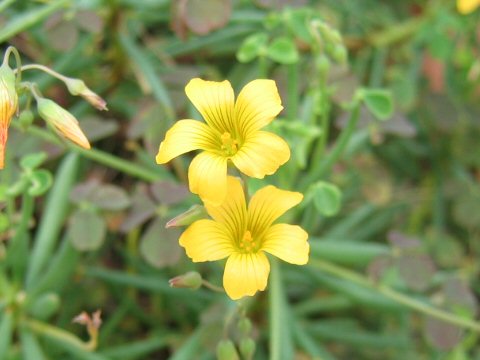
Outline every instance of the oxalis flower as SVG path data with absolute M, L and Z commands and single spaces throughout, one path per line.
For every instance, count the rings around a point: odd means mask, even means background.
M 156 160 L 158 164 L 163 164 L 184 153 L 194 150 L 205 150 L 194 158 L 190 165 L 188 174 L 190 191 L 200 196 L 203 201 L 219 205 L 225 199 L 227 184 L 227 164 L 230 160 L 239 170 L 250 177 L 261 178 L 274 173 L 278 167 L 288 161 L 290 153 L 287 143 L 276 134 L 259 130 L 269 124 L 282 109 L 281 101 L 274 81 L 262 79 L 250 82 L 242 90 L 235 102 L 233 89 L 228 81 L 218 82 L 207 81 L 197 78 L 190 80 L 185 89 L 187 96 L 202 115 L 206 123 L 189 119 L 178 121 L 166 134 L 165 139 L 160 145 Z
M 480 4 L 480 0 L 457 0 L 457 8 L 459 12 L 460 13 L 465 15 L 470 13 L 474 11 L 478 8 Z
M 308 234 L 299 226 L 284 224 L 273 224 L 274 221 L 292 207 L 300 203 L 303 197 L 301 193 L 282 190 L 270 185 L 259 190 L 253 195 L 247 209 L 244 193 L 240 181 L 236 178 L 228 176 L 228 194 L 223 203 L 217 206 L 205 202 L 207 211 L 213 220 L 205 219 L 197 221 L 190 225 L 181 236 L 179 241 L 181 246 L 185 248 L 187 255 L 195 262 L 213 261 L 227 258 L 223 279 L 224 288 L 229 297 L 235 300 L 245 296 L 252 296 L 259 290 L 265 290 L 270 269 L 269 261 L 265 253 L 269 253 L 289 263 L 302 265 L 307 263 L 309 253 Z

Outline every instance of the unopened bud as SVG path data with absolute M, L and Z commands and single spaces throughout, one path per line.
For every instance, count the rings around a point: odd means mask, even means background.
M 241 334 L 245 336 L 249 335 L 251 331 L 252 327 L 252 323 L 251 323 L 250 319 L 243 317 L 245 318 L 241 318 L 238 323 L 238 329 Z
M 106 101 L 87 87 L 83 80 L 79 79 L 71 78 L 66 78 L 65 83 L 70 93 L 75 96 L 81 96 L 93 106 L 99 110 L 108 110 L 106 105 Z
M 32 124 L 34 120 L 34 116 L 31 110 L 23 110 L 18 117 L 18 121 L 21 125 L 22 127 L 26 128 Z
M 347 60 L 347 52 L 346 48 L 342 45 L 338 45 L 334 46 L 332 51 L 330 55 L 331 55 L 332 59 L 336 61 L 337 63 L 341 64 L 345 64 Z
M 256 346 L 255 341 L 251 338 L 243 338 L 240 342 L 239 346 L 241 355 L 242 355 L 243 359 L 247 360 L 251 360 L 252 359 L 255 352 Z
M 216 350 L 217 359 L 220 360 L 239 360 L 239 356 L 233 343 L 231 340 L 223 340 L 218 343 Z
M 328 58 L 324 55 L 323 54 L 317 57 L 315 64 L 320 76 L 324 77 L 325 78 L 327 76 L 330 69 L 330 62 Z
M 178 288 L 188 288 L 194 290 L 195 290 L 201 287 L 202 283 L 202 278 L 200 274 L 197 272 L 191 271 L 181 275 L 173 278 L 169 280 L 169 283 L 171 287 Z
M 203 219 L 208 217 L 207 213 L 204 206 L 198 205 L 194 205 L 183 213 L 179 215 L 167 222 L 165 227 L 168 228 L 172 227 L 185 226 L 189 225 L 198 220 Z
M 86 137 L 82 131 L 76 118 L 69 112 L 50 99 L 38 98 L 37 103 L 39 115 L 59 133 L 83 148 L 88 149 L 91 147 Z
M 5 63 L 0 68 L 0 169 L 4 168 L 5 149 L 8 136 L 8 130 L 11 120 L 17 109 L 18 103 L 18 97 L 15 86 L 15 75 L 12 69 Z

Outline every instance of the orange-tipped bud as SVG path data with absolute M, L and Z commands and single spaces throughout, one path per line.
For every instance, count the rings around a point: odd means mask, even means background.
M 15 87 L 15 75 L 12 69 L 8 65 L 4 64 L 0 68 L 0 169 L 4 169 L 4 163 L 5 149 L 8 136 L 8 130 L 11 120 L 17 109 L 18 103 L 18 96 Z
M 76 118 L 69 112 L 50 99 L 40 98 L 37 101 L 38 111 L 40 116 L 60 134 L 80 146 L 86 149 L 90 149 L 91 147 L 88 140 L 82 131 Z
M 200 274 L 197 272 L 191 271 L 184 274 L 171 279 L 169 281 L 170 286 L 176 288 L 188 288 L 194 290 L 195 290 L 201 287 L 202 283 L 202 278 Z
M 106 101 L 87 87 L 85 83 L 80 79 L 70 78 L 66 78 L 65 83 L 70 93 L 75 96 L 80 96 L 82 97 L 93 106 L 99 110 L 108 110 L 106 105 Z

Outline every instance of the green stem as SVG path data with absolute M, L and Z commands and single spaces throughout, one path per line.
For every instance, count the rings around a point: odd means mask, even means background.
M 453 314 L 435 307 L 429 304 L 413 298 L 384 285 L 375 283 L 375 282 L 355 272 L 336 265 L 327 261 L 316 259 L 311 259 L 308 265 L 326 272 L 339 278 L 343 279 L 378 292 L 383 295 L 396 302 L 426 315 L 431 316 L 449 323 L 465 328 L 480 332 L 480 323 L 467 319 L 459 317 Z
M 258 58 L 258 74 L 259 78 L 267 78 L 268 76 L 268 60 L 265 55 L 260 55 Z
M 25 321 L 25 325 L 33 331 L 39 335 L 54 339 L 70 346 L 76 348 L 89 352 L 94 350 L 96 341 L 91 341 L 95 339 L 90 339 L 90 341 L 86 342 L 83 341 L 74 335 L 60 328 L 35 320 L 30 319 Z
M 288 93 L 287 97 L 288 101 L 287 115 L 288 119 L 293 120 L 297 118 L 298 114 L 298 65 L 299 64 L 295 63 L 287 66 L 288 88 Z
M 6 51 L 5 54 L 3 61 L 3 65 L 8 65 L 10 54 L 13 53 L 15 57 L 16 63 L 17 68 L 21 68 L 21 59 L 20 55 L 18 51 L 15 47 L 11 46 L 9 46 Z M 20 70 L 17 77 L 16 78 L 16 87 L 18 88 L 20 84 L 21 80 L 21 70 Z
M 160 176 L 158 173 L 147 168 L 145 168 L 130 161 L 124 160 L 108 153 L 94 148 L 87 150 L 72 144 L 66 143 L 62 141 L 48 131 L 35 126 L 30 126 L 26 131 L 30 134 L 43 139 L 51 143 L 61 146 L 65 146 L 70 150 L 79 153 L 83 156 L 114 169 L 121 171 L 127 174 L 145 181 L 152 182 L 159 180 Z M 21 130 L 21 126 L 17 123 L 12 123 L 11 125 Z
M 402 40 L 414 34 L 429 20 L 429 16 L 424 16 L 420 17 L 412 17 L 408 20 L 404 22 L 388 27 L 386 31 L 376 32 L 374 34 L 367 38 L 367 42 L 370 43 L 373 48 L 379 47 L 384 47 L 388 45 Z
M 220 287 L 215 285 L 211 283 L 206 280 L 202 279 L 202 286 L 203 286 L 213 291 L 221 293 L 225 293 L 225 291 L 223 287 Z
M 299 188 L 304 192 L 311 183 L 321 178 L 321 176 L 328 172 L 337 160 L 339 159 L 348 143 L 356 127 L 359 116 L 360 104 L 356 102 L 350 115 L 350 117 L 346 126 L 341 133 L 336 143 L 330 153 L 320 162 L 316 164 L 313 164 L 312 169 L 307 176 L 304 177 L 299 186 Z
M 42 71 L 64 82 L 66 82 L 69 78 L 53 70 L 46 66 L 39 64 L 30 64 L 19 67 L 20 71 L 24 71 L 31 70 L 33 69 Z
M 270 304 L 270 355 L 269 360 L 277 360 L 281 359 L 282 325 L 281 320 L 282 316 L 281 311 L 282 291 L 281 278 L 281 274 L 278 262 L 276 259 L 272 259 L 271 264 L 269 300 Z
M 312 162 L 314 164 L 320 164 L 326 148 L 327 142 L 329 137 L 330 125 L 329 121 L 330 113 L 330 105 L 328 96 L 327 92 L 326 79 L 321 80 L 320 88 L 317 92 L 315 98 L 318 96 L 319 105 L 315 104 L 315 115 L 319 114 L 320 118 L 321 133 L 313 153 Z

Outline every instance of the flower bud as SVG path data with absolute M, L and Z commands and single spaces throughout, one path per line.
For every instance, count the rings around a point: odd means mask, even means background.
M 252 359 L 255 352 L 256 346 L 255 341 L 251 338 L 245 338 L 241 340 L 239 345 L 240 351 L 241 354 L 243 359 L 247 360 L 251 360 Z
M 0 169 L 4 169 L 4 163 L 5 149 L 8 136 L 8 130 L 11 120 L 17 109 L 18 103 L 18 96 L 15 87 L 15 75 L 12 69 L 7 64 L 3 64 L 0 68 Z
M 106 101 L 87 87 L 85 83 L 80 79 L 70 78 L 66 78 L 65 83 L 70 93 L 75 96 L 81 96 L 93 106 L 99 110 L 108 110 L 106 105 Z
M 197 272 L 191 271 L 181 275 L 173 278 L 169 280 L 169 283 L 171 287 L 178 288 L 188 288 L 194 290 L 195 290 L 201 287 L 202 283 L 202 278 L 200 274 Z
M 218 343 L 216 351 L 217 357 L 218 360 L 239 360 L 239 356 L 233 343 L 231 340 L 223 340 Z
M 32 111 L 27 109 L 28 110 L 23 110 L 18 117 L 18 121 L 21 125 L 22 127 L 26 128 L 32 124 L 34 120 L 34 116 Z
M 69 112 L 50 99 L 40 98 L 37 101 L 38 111 L 40 116 L 59 133 L 83 148 L 88 149 L 91 147 L 86 137 L 82 131 L 76 118 Z
M 168 221 L 165 227 L 168 228 L 173 227 L 184 226 L 189 225 L 196 221 L 200 219 L 207 218 L 207 213 L 204 206 L 198 205 L 194 205 L 183 213 Z
M 252 324 L 249 318 L 244 317 L 240 319 L 238 323 L 238 329 L 242 335 L 246 335 L 245 336 L 249 335 L 252 329 Z

